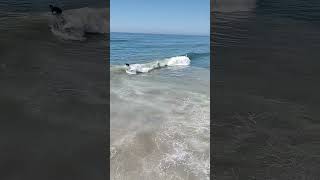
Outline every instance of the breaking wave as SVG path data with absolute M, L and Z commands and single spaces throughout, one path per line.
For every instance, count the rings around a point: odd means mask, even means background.
M 120 73 L 125 72 L 128 74 L 132 74 L 145 73 L 149 72 L 153 70 L 162 68 L 166 67 L 179 66 L 189 66 L 191 61 L 188 56 L 176 56 L 174 57 L 168 58 L 161 60 L 151 62 L 143 64 L 131 64 L 128 66 L 124 65 L 120 66 L 119 65 L 111 66 L 111 72 L 116 72 Z
M 63 39 L 68 40 L 84 40 L 86 39 L 85 35 L 88 33 L 92 33 L 103 34 L 108 33 L 108 29 L 107 14 L 107 8 L 101 8 L 100 9 L 94 8 L 90 8 L 86 7 L 84 8 L 69 10 L 64 11 L 62 15 L 58 16 L 50 16 L 50 20 L 49 25 L 53 34 Z

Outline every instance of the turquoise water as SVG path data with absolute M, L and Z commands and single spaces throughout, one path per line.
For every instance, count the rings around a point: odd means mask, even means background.
M 165 35 L 145 34 L 111 33 L 110 53 L 111 57 L 110 107 L 111 161 L 111 179 L 190 179 L 209 179 L 210 137 L 209 119 L 210 95 L 209 89 L 210 77 L 209 37 L 199 36 Z M 174 59 L 177 55 L 183 58 L 186 54 L 190 60 L 190 64 L 186 66 L 171 66 L 154 69 L 152 71 L 133 75 L 126 73 L 124 63 L 145 65 L 155 62 L 162 62 L 168 58 Z

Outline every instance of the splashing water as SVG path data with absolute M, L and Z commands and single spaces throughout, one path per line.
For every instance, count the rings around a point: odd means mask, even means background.
M 83 8 L 77 9 L 64 11 L 62 15 L 51 16 L 50 20 L 50 24 L 51 30 L 53 34 L 63 39 L 70 40 L 79 40 L 81 41 L 86 39 L 85 35 L 88 33 L 92 33 L 103 34 L 108 33 L 108 26 L 106 9 L 99 9 L 91 8 L 85 7 L 87 8 Z

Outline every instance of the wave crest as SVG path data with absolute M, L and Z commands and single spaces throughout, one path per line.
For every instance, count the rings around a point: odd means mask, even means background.
M 158 69 L 165 67 L 180 66 L 189 66 L 191 61 L 188 56 L 176 56 L 174 57 L 168 58 L 161 60 L 151 62 L 143 64 L 130 64 L 130 66 L 128 67 L 124 65 L 125 66 L 112 66 L 111 68 L 111 72 L 116 72 L 120 73 L 125 72 L 128 74 L 132 74 L 145 73 L 149 72 L 153 70 Z

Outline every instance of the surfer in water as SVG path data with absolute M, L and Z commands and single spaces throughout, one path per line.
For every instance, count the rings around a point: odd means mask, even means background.
M 135 64 L 131 65 L 127 63 L 125 64 L 127 69 L 126 70 L 127 73 L 130 74 L 144 73 L 149 72 L 153 70 L 161 68 L 160 62 L 155 62 L 157 63 L 152 65 L 148 64 L 150 65 L 144 64 Z M 164 67 L 167 67 L 167 65 L 164 65 Z
M 53 15 L 61 15 L 62 13 L 62 9 L 58 7 L 51 5 L 49 5 L 50 8 Z
M 132 70 L 130 66 L 131 65 L 127 63 L 125 64 L 127 68 L 126 71 L 128 71 Z
M 62 15 L 62 9 L 56 6 L 50 5 L 49 6 L 51 10 L 53 16 L 54 14 L 55 16 L 58 21 L 58 22 L 53 25 L 56 29 L 60 29 L 61 28 L 60 26 L 65 24 L 65 20 Z

